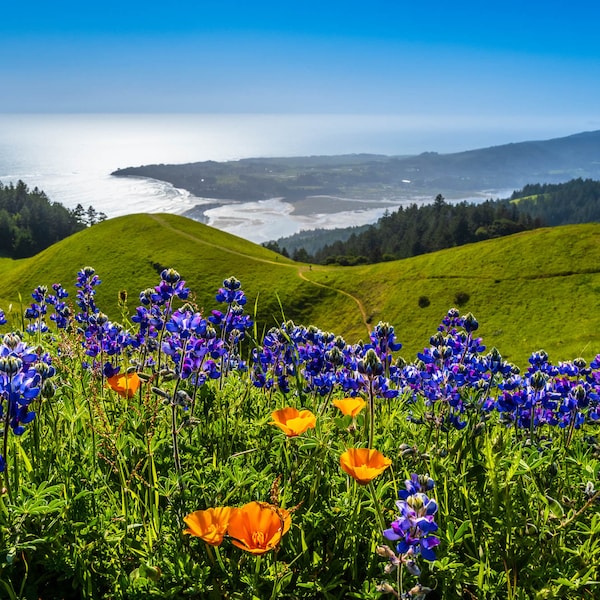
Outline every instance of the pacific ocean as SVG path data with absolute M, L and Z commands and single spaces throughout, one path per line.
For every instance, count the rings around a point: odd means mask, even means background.
M 390 115 L 182 114 L 0 114 L 0 182 L 6 185 L 22 180 L 31 188 L 38 187 L 52 200 L 73 209 L 80 202 L 86 209 L 89 205 L 110 217 L 143 212 L 167 212 L 181 214 L 198 204 L 210 203 L 210 199 L 195 198 L 185 191 L 155 180 L 111 177 L 110 173 L 120 168 L 145 164 L 235 160 L 250 157 L 323 155 L 365 153 L 396 155 L 418 154 L 425 151 L 452 152 L 530 139 L 543 139 L 573 133 L 575 124 L 534 124 L 525 129 L 518 121 L 509 127 L 501 123 Z M 385 209 L 379 209 L 310 215 L 291 215 L 289 204 L 277 199 L 218 207 L 207 212 L 208 224 L 257 242 L 273 239 L 310 228 L 358 225 L 375 221 Z

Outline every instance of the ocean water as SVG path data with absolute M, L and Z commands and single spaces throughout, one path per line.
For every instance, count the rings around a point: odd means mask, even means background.
M 210 203 L 209 199 L 197 198 L 166 183 L 148 179 L 111 177 L 110 173 L 118 168 L 158 163 L 183 163 L 209 160 L 224 161 L 249 157 L 321 155 L 359 153 L 373 153 L 393 155 L 416 154 L 425 151 L 451 152 L 530 139 L 545 139 L 578 132 L 576 123 L 529 123 L 527 127 L 516 121 L 509 125 L 496 121 L 487 124 L 477 120 L 393 116 L 345 115 L 259 115 L 201 114 L 197 115 L 99 114 L 0 114 L 0 182 L 5 184 L 22 180 L 31 188 L 38 187 L 52 200 L 72 209 L 79 203 L 112 217 L 143 212 L 167 212 L 180 214 L 196 205 Z M 258 243 L 315 227 L 340 227 L 375 222 L 385 208 L 322 214 L 294 215 L 290 204 L 277 199 L 223 206 L 207 211 L 208 224 Z

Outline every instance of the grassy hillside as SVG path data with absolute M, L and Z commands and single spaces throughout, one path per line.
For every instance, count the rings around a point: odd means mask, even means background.
M 348 268 L 300 265 L 262 247 L 188 219 L 171 215 L 133 215 L 109 220 L 65 239 L 31 259 L 0 261 L 0 307 L 7 311 L 9 303 L 17 301 L 19 292 L 27 304 L 34 286 L 61 282 L 74 298 L 76 272 L 86 264 L 94 267 L 104 283 L 98 288 L 98 305 L 113 318 L 118 318 L 117 293 L 124 288 L 129 292 L 130 313 L 137 306 L 139 291 L 158 283 L 161 267 L 172 267 L 178 270 L 196 295 L 197 304 L 209 311 L 215 306 L 214 293 L 224 278 L 233 275 L 240 279 L 249 299 L 249 311 L 257 300 L 259 330 L 281 321 L 280 301 L 287 317 L 344 335 L 349 343 L 365 337 L 369 327 L 384 319 L 393 324 L 404 347 L 404 356 L 410 360 L 428 341 L 447 309 L 455 305 L 458 292 L 470 298 L 460 309 L 473 312 L 480 322 L 480 333 L 489 348 L 495 344 L 504 356 L 522 366 L 530 353 L 543 347 L 554 361 L 583 356 L 589 359 L 600 351 L 600 223 L 538 230 L 394 262 Z M 428 297 L 429 306 L 419 307 L 419 297 Z
M 460 311 L 472 311 L 480 322 L 480 333 L 489 348 L 494 345 L 510 360 L 523 365 L 531 351 L 544 348 L 554 360 L 565 360 L 582 355 L 589 358 L 600 351 L 600 223 L 542 229 L 446 250 L 401 261 L 351 268 L 314 270 L 312 277 L 361 297 L 373 324 L 382 318 L 393 323 L 410 356 L 428 339 L 427 335 L 448 307 L 456 304 L 455 298 L 458 293 L 468 294 L 469 299 Z M 419 296 L 428 296 L 430 306 L 420 308 L 418 302 Z
M 355 302 L 337 292 L 313 285 L 298 276 L 299 265 L 273 252 L 242 239 L 184 218 L 171 215 L 148 215 L 142 214 L 111 219 L 65 239 L 32 258 L 16 261 L 0 260 L 0 306 L 6 311 L 9 303 L 17 301 L 20 292 L 25 303 L 32 301 L 29 295 L 34 286 L 61 282 L 74 298 L 76 291 L 74 284 L 78 270 L 85 265 L 93 266 L 103 282 L 98 288 L 97 296 L 99 308 L 115 319 L 119 317 L 117 302 L 119 290 L 128 290 L 131 313 L 138 304 L 139 291 L 158 284 L 162 268 L 172 267 L 179 271 L 194 293 L 198 305 L 209 311 L 216 307 L 214 296 L 223 279 L 232 275 L 241 280 L 249 299 L 248 311 L 252 312 L 257 298 L 260 327 L 269 327 L 281 321 L 280 299 L 288 317 L 292 317 L 299 322 L 310 322 L 324 305 L 336 314 L 349 316 L 329 323 L 343 329 L 350 327 Z

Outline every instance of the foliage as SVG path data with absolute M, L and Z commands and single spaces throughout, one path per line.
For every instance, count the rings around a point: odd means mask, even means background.
M 429 306 L 431 304 L 430 300 L 427 296 L 423 295 L 419 296 L 418 303 L 419 307 L 421 308 L 425 308 Z
M 600 221 L 600 181 L 578 178 L 565 183 L 527 185 L 521 190 L 515 191 L 509 199 L 472 202 L 447 203 L 439 194 L 431 204 L 402 206 L 393 212 L 387 212 L 374 225 L 357 228 L 336 229 L 328 231 L 306 232 L 277 240 L 269 246 L 276 251 L 302 253 L 303 262 L 346 266 L 364 263 L 373 263 L 419 255 L 488 239 L 492 239 L 546 226 L 596 222 Z
M 31 192 L 23 181 L 19 181 L 15 184 L 4 185 L 0 182 L 0 254 L 16 258 L 31 256 L 87 226 L 107 218 L 101 212 L 99 216 L 91 205 L 86 214 L 81 204 L 72 212 L 57 202 L 50 202 L 45 193 L 35 188 Z
M 227 598 L 378 598 L 383 591 L 404 598 L 584 598 L 597 596 L 600 564 L 599 473 L 600 357 L 553 364 L 542 350 L 531 355 L 526 371 L 507 363 L 496 349 L 485 350 L 474 316 L 450 310 L 414 362 L 402 361 L 394 327 L 380 321 L 365 343 L 349 344 L 338 335 L 284 321 L 259 336 L 239 281 L 231 277 L 221 283 L 212 312 L 199 309 L 192 292 L 174 269 L 164 269 L 157 285 L 141 290 L 138 307 L 131 314 L 123 303 L 120 323 L 102 314 L 98 300 L 101 281 L 93 268 L 79 270 L 74 298 L 61 285 L 37 286 L 24 316 L 26 331 L 7 333 L 0 347 L 0 392 L 4 435 L 0 516 L 0 587 L 7 598 Z
M 464 306 L 469 300 L 470 299 L 470 295 L 468 293 L 463 291 L 460 291 L 455 294 L 454 299 L 454 303 L 460 307 Z
M 292 253 L 302 248 L 307 252 L 309 256 L 313 255 L 322 247 L 335 241 L 345 241 L 353 234 L 358 234 L 367 230 L 371 225 L 365 225 L 328 229 L 320 228 L 304 230 L 292 235 L 280 238 L 278 240 L 266 242 L 263 245 L 283 255 Z
M 358 257 L 362 257 L 362 261 L 374 263 L 393 258 L 405 258 L 478 241 L 507 235 L 540 226 L 541 220 L 535 221 L 508 201 L 488 201 L 476 204 L 465 202 L 448 204 L 439 194 L 433 203 L 419 206 L 415 203 L 384 214 L 376 224 L 359 233 L 353 233 L 344 241 L 339 240 L 325 245 L 310 258 L 310 262 L 329 264 L 334 263 L 342 265 L 355 264 Z M 280 239 L 279 244 L 284 247 L 285 242 Z
M 521 190 L 515 191 L 511 197 L 511 201 L 517 204 L 519 210 L 525 212 L 535 219 L 540 219 L 545 225 L 552 226 L 600 221 L 600 181 L 578 178 L 562 184 L 539 184 L 527 185 Z

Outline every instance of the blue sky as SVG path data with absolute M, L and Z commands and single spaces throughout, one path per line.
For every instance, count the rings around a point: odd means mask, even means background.
M 583 129 L 600 129 L 600 48 L 597 29 L 600 19 L 600 4 L 593 2 L 520 1 L 480 2 L 327 1 L 170 1 L 36 1 L 4 2 L 0 12 L 0 112 L 250 112 L 433 115 L 459 118 L 520 120 L 571 119 Z

